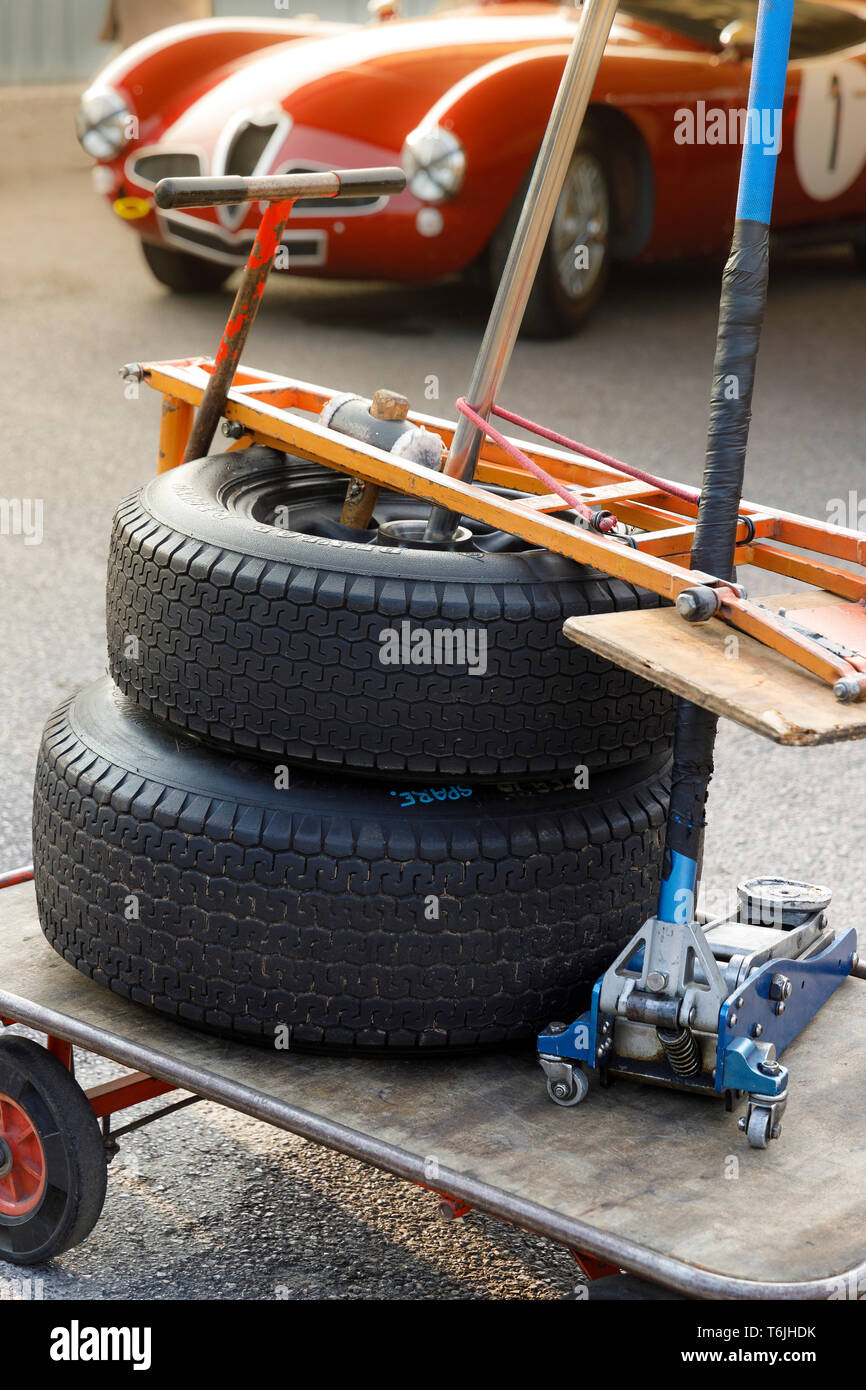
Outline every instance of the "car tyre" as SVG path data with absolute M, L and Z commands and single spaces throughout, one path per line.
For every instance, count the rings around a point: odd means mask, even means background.
M 176 249 L 152 242 L 142 241 L 141 245 L 146 264 L 158 282 L 179 294 L 203 294 L 219 290 L 233 272 L 233 267 L 206 260 Z
M 189 1025 L 270 1045 L 417 1053 L 529 1041 L 551 1017 L 573 1017 L 587 1003 L 592 983 L 653 910 L 657 897 L 668 790 L 666 759 L 594 777 L 585 792 L 557 782 L 524 787 L 412 787 L 293 773 L 288 779 L 263 764 L 219 753 L 141 712 L 106 678 L 65 702 L 47 724 L 39 756 L 34 801 L 34 871 L 39 916 L 47 940 L 72 966 L 116 993 Z
M 413 779 L 526 779 L 622 765 L 671 749 L 674 697 L 566 640 L 562 630 L 568 616 L 658 606 L 656 595 L 475 523 L 471 551 L 424 550 L 375 544 L 377 520 L 426 515 L 426 503 L 382 492 L 371 529 L 356 540 L 338 523 L 347 483 L 331 471 L 261 446 L 196 460 L 160 475 L 118 507 L 110 550 L 107 592 L 108 668 L 119 687 L 143 708 L 181 730 L 248 755 L 361 775 Z
M 603 142 L 594 132 L 584 131 L 572 156 L 524 316 L 522 330 L 527 337 L 544 340 L 556 339 L 573 335 L 596 310 L 604 294 L 609 270 L 611 225 L 614 213 L 612 186 Z M 490 268 L 494 287 L 498 285 L 515 232 L 531 176 L 530 170 L 491 243 Z

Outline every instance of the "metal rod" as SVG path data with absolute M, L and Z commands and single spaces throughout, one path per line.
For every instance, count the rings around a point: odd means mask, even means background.
M 112 1129 L 110 1123 L 112 1116 L 108 1115 L 104 1117 L 103 1130 L 104 1137 L 116 1140 L 137 1130 L 201 1101 L 202 1097 L 193 1095 L 171 1104 L 125 1125 L 118 1129 Z
M 328 197 L 336 200 L 361 197 L 387 197 L 401 192 L 406 186 L 406 174 L 399 167 L 377 167 L 364 169 L 317 171 L 286 175 L 242 177 L 237 176 L 173 178 L 162 179 L 156 186 L 154 197 L 157 206 L 163 209 L 227 205 L 254 200 L 284 201 L 310 197 Z
M 466 399 L 486 420 L 511 357 L 562 187 L 576 144 L 617 7 L 617 0 L 585 0 L 567 61 L 475 366 Z M 460 418 L 443 472 L 468 482 L 473 478 L 482 439 L 482 431 L 465 417 Z M 441 543 L 449 541 L 461 517 L 436 507 L 430 514 L 424 540 Z

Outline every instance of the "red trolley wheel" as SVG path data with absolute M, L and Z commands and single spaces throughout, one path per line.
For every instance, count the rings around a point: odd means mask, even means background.
M 58 1058 L 33 1041 L 13 1035 L 0 1036 L 0 1260 L 23 1265 L 39 1264 L 83 1241 L 95 1225 L 104 1204 L 107 1174 L 105 1152 L 98 1122 L 84 1092 Z

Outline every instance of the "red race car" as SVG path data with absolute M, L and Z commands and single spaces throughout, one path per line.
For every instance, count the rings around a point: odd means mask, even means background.
M 154 207 L 153 189 L 160 177 L 403 164 L 410 180 L 405 192 L 389 201 L 364 197 L 347 206 L 311 200 L 296 207 L 275 269 L 315 275 L 422 282 L 478 268 L 497 282 L 580 11 L 553 4 L 503 0 L 445 10 L 406 22 L 379 0 L 379 20 L 363 27 L 299 19 L 206 21 L 169 28 L 129 48 L 106 67 L 83 96 L 78 118 L 79 140 L 95 159 L 94 186 L 138 233 L 148 265 L 159 280 L 179 292 L 214 289 L 245 259 L 261 213 L 252 205 L 163 213 Z M 781 147 L 774 210 L 774 230 L 801 240 L 847 241 L 866 261 L 866 10 L 800 0 L 796 7 L 785 105 L 765 131 L 755 130 L 747 99 L 757 0 L 628 0 L 612 31 L 533 292 L 525 328 L 540 337 L 570 332 L 600 300 L 610 259 L 647 260 L 722 252 L 729 244 L 741 142 L 749 138 Z

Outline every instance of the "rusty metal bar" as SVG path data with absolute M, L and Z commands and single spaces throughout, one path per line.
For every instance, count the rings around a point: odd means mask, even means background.
M 238 289 L 215 360 L 215 367 L 202 400 L 184 455 L 185 462 L 208 454 L 237 366 L 264 291 L 265 286 L 291 210 L 293 200 L 272 203 L 265 212 Z

